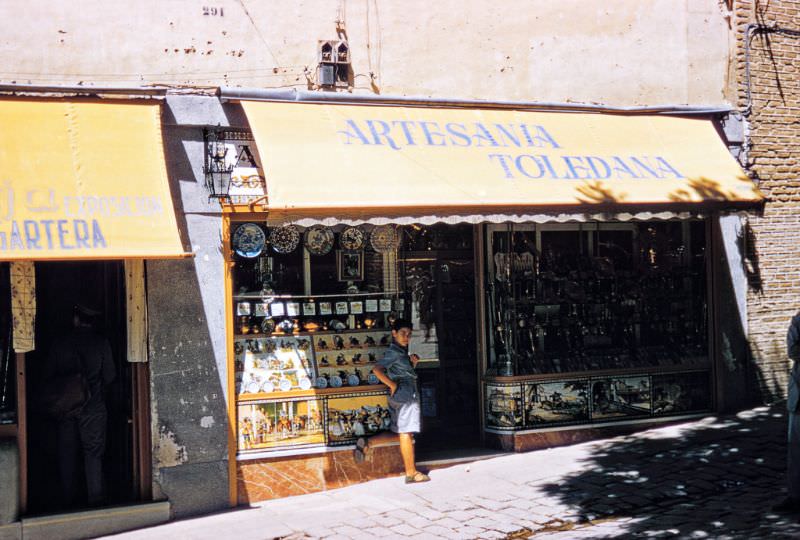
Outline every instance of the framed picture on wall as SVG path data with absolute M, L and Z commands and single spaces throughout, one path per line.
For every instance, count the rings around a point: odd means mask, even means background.
M 286 302 L 286 312 L 287 316 L 291 317 L 300 316 L 300 303 L 296 302 Z
M 285 315 L 285 305 L 281 302 L 274 302 L 270 304 L 270 312 L 273 317 L 279 317 Z
M 364 260 L 362 251 L 345 251 L 339 250 L 337 253 L 337 272 L 339 281 L 362 281 L 364 278 Z

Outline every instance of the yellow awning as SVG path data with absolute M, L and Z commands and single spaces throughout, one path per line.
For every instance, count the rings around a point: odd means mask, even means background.
M 184 252 L 179 236 L 165 168 L 159 103 L 12 100 L 0 101 L 0 260 L 46 260 L 182 257 Z
M 488 110 L 254 102 L 242 102 L 261 154 L 266 179 L 270 220 L 300 220 L 309 216 L 355 217 L 439 214 L 548 212 L 575 209 L 582 211 L 610 208 L 630 210 L 687 207 L 711 202 L 730 207 L 758 203 L 763 197 L 730 154 L 710 120 L 654 116 Z

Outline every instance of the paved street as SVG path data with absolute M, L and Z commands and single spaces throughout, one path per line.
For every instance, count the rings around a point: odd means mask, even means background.
M 496 457 L 467 465 L 461 464 L 434 470 L 431 483 L 406 486 L 400 478 L 383 479 L 332 491 L 260 503 L 250 507 L 116 536 L 127 539 L 219 539 L 223 538 L 254 539 L 283 538 L 289 540 L 313 538 L 340 539 L 393 538 L 533 538 L 537 540 L 588 538 L 800 538 L 800 518 L 771 514 L 769 507 L 784 496 L 785 415 L 781 406 L 755 408 L 735 415 L 709 418 L 569 447 Z

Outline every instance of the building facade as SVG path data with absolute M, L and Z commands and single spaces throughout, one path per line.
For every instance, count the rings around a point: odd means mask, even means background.
M 790 312 L 789 281 L 771 232 L 792 223 L 787 163 L 777 149 L 788 135 L 768 127 L 766 92 L 776 90 L 758 31 L 751 42 L 753 111 L 742 120 L 731 104 L 743 105 L 743 36 L 757 9 L 744 3 L 696 2 L 677 11 L 673 2 L 613 2 L 591 12 L 580 2 L 488 6 L 481 2 L 389 5 L 372 2 L 248 4 L 224 1 L 215 5 L 145 2 L 123 8 L 89 1 L 53 16 L 47 2 L 27 2 L 24 16 L 37 24 L 16 24 L 8 32 L 3 90 L 11 99 L 116 100 L 149 94 L 161 104 L 164 159 L 179 237 L 189 258 L 142 258 L 146 311 L 146 364 L 136 364 L 123 393 L 138 427 L 119 439 L 122 446 L 139 445 L 126 462 L 135 472 L 122 502 L 169 500 L 172 516 L 181 517 L 267 498 L 319 490 L 393 473 L 397 456 L 389 448 L 369 470 L 353 466 L 347 442 L 386 397 L 369 383 L 344 394 L 322 386 L 357 373 L 368 383 L 367 339 L 374 340 L 377 354 L 389 315 L 407 314 L 435 332 L 431 369 L 420 379 L 427 422 L 443 432 L 460 410 L 472 421 L 453 430 L 468 445 L 520 450 L 567 442 L 602 433 L 602 425 L 624 426 L 737 407 L 743 391 L 761 388 L 768 399 L 782 395 L 782 324 L 774 308 Z M 240 201 L 210 199 L 207 184 L 211 138 L 232 146 L 240 166 L 242 146 L 254 154 L 255 177 L 265 177 L 269 200 L 276 200 L 279 171 L 309 158 L 295 151 L 327 128 L 309 119 L 310 131 L 293 131 L 291 119 L 324 107 L 328 118 L 372 104 L 389 105 L 402 116 L 386 114 L 344 125 L 354 146 L 390 145 L 387 132 L 369 131 L 382 122 L 408 121 L 420 109 L 442 127 L 469 115 L 486 125 L 509 125 L 536 114 L 578 113 L 602 118 L 593 132 L 612 139 L 649 113 L 662 136 L 673 132 L 671 116 L 684 128 L 704 122 L 715 135 L 695 142 L 723 145 L 754 172 L 770 198 L 764 213 L 736 214 L 737 198 L 708 188 L 673 195 L 663 205 L 614 206 L 624 198 L 589 192 L 595 217 L 558 221 L 566 212 L 528 205 L 546 218 L 521 218 L 506 202 L 489 211 L 457 212 L 459 224 L 435 225 L 420 201 L 408 212 L 371 213 L 355 203 L 356 217 L 336 205 L 295 217 L 244 191 Z M 274 229 L 305 219 L 303 232 L 325 225 L 334 233 L 320 233 L 318 258 L 279 252 L 264 258 L 241 242 L 245 231 L 268 242 Z M 347 229 L 359 224 L 369 233 L 388 223 L 398 227 L 402 249 L 392 256 L 379 246 L 332 250 Z M 287 367 L 261 367 L 264 350 L 307 338 L 312 353 L 291 360 L 313 365 L 312 391 Z M 668 314 L 636 307 L 645 294 L 630 299 L 630 317 L 663 321 L 649 331 L 598 305 L 621 302 L 624 288 L 677 291 L 645 302 L 669 305 Z M 322 365 L 331 336 L 323 347 L 310 322 L 335 335 L 334 319 L 346 327 L 341 368 Z M 657 350 L 678 342 L 650 343 L 656 336 L 686 332 L 697 338 L 670 370 L 657 367 L 675 361 Z M 285 136 L 260 127 L 261 106 L 286 109 Z M 391 134 L 409 147 L 437 140 L 429 125 Z M 571 364 L 559 355 L 534 356 L 548 345 L 566 350 L 606 348 Z M 501 175 L 537 175 L 532 158 L 517 171 L 512 158 L 497 157 L 495 165 Z M 355 172 L 321 151 L 319 162 L 337 180 Z M 488 140 L 532 141 L 531 133 L 489 133 Z M 464 326 L 468 363 L 460 363 L 445 352 L 459 350 Z M 447 387 L 449 379 L 471 389 L 467 400 Z M 560 139 L 545 129 L 537 135 L 554 149 Z M 620 216 L 664 212 L 667 220 Z M 473 136 L 459 132 L 448 139 L 456 146 Z M 115 294 L 124 296 L 136 286 L 126 282 Z M 277 333 L 267 320 L 291 325 Z M 131 361 L 130 348 L 119 346 L 119 356 Z M 117 326 L 125 336 L 135 332 L 123 322 Z M 512 334 L 496 331 L 511 326 L 525 330 Z M 54 263 L 41 273 L 65 271 Z M 604 126 L 616 117 L 631 123 Z M 790 44 L 776 48 L 791 58 Z M 336 367 L 340 352 L 325 359 Z M 552 273 L 556 264 L 573 272 Z M 314 415 L 326 415 L 315 429 Z
M 749 283 L 747 293 L 749 345 L 755 368 L 753 389 L 761 399 L 772 400 L 784 397 L 790 368 L 785 348 L 785 337 L 790 319 L 797 310 L 798 287 L 797 272 L 793 264 L 798 248 L 795 239 L 798 229 L 797 199 L 797 158 L 794 154 L 799 134 L 793 121 L 798 99 L 797 55 L 799 47 L 797 17 L 799 5 L 795 2 L 782 2 L 778 5 L 762 2 L 737 2 L 735 12 L 737 36 L 736 73 L 738 103 L 747 120 L 747 169 L 758 182 L 768 200 L 763 212 L 749 217 L 742 235 L 742 245 L 747 249 L 742 267 Z

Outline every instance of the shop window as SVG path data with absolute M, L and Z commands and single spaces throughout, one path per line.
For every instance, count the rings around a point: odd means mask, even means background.
M 391 342 L 390 321 L 401 316 L 410 319 L 415 327 L 411 347 L 428 367 L 440 367 L 440 339 L 448 346 L 443 361 L 450 367 L 449 378 L 461 391 L 472 383 L 472 396 L 478 396 L 475 363 L 474 304 L 472 227 L 320 226 L 301 228 L 292 226 L 270 227 L 254 222 L 232 222 L 231 229 L 233 361 L 237 407 L 237 446 L 240 459 L 257 459 L 277 449 L 352 444 L 357 436 L 374 434 L 389 427 L 386 390 L 371 371 Z M 458 394 L 441 386 L 436 372 L 420 374 L 420 386 L 425 388 L 426 422 L 445 422 L 446 413 L 438 405 Z M 477 405 L 466 399 L 455 417 L 472 410 L 475 426 L 478 421 Z M 464 424 L 464 419 L 448 420 L 453 426 Z
M 303 229 L 292 226 L 266 227 L 259 223 L 233 223 L 231 227 L 235 385 L 237 396 L 237 442 L 240 455 L 255 455 L 277 448 L 349 444 L 358 436 L 386 429 L 387 413 L 385 391 L 371 370 L 391 342 L 389 325 L 393 318 L 406 314 L 406 303 L 399 285 L 396 254 L 401 238 L 396 227 L 312 227 Z M 337 402 L 331 396 L 343 394 Z
M 491 277 L 489 288 L 490 373 L 501 375 L 527 375 L 565 373 L 590 373 L 597 370 L 653 369 L 679 366 L 694 367 L 707 365 L 707 324 L 704 223 L 700 221 L 598 223 L 582 225 L 494 226 L 489 228 L 488 272 Z

